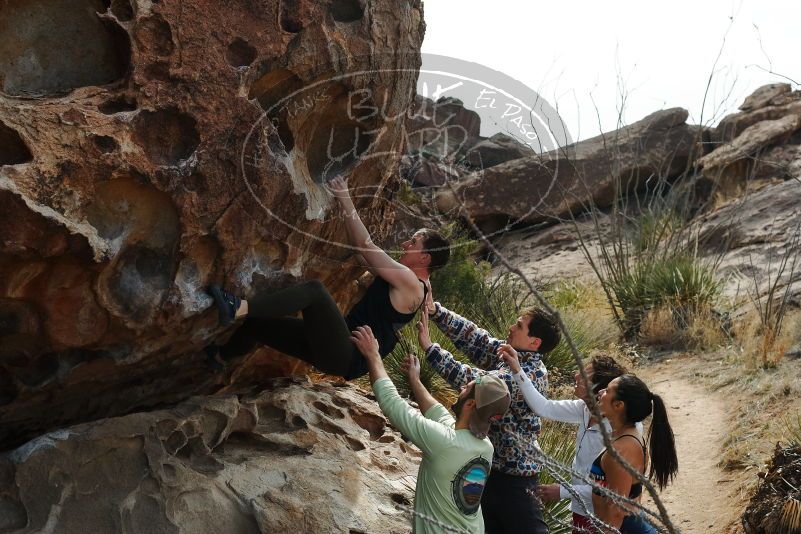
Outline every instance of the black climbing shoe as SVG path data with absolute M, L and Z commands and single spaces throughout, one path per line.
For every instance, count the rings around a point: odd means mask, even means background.
M 222 289 L 219 285 L 214 284 L 209 287 L 209 292 L 214 300 L 218 310 L 219 323 L 223 326 L 229 325 L 235 321 L 236 317 L 236 312 L 239 308 L 241 302 L 240 298 Z

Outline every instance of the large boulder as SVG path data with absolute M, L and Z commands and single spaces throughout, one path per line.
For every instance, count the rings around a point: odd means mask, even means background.
M 475 111 L 465 108 L 462 102 L 456 98 L 442 97 L 435 101 L 421 95 L 416 95 L 414 102 L 407 114 L 405 125 L 407 138 L 406 152 L 410 154 L 422 153 L 433 155 L 440 159 L 452 161 L 462 155 L 480 139 L 480 117 Z
M 0 268 L 0 447 L 8 447 L 58 425 L 113 415 L 214 390 L 230 380 L 251 381 L 290 372 L 295 364 L 274 354 L 249 373 L 247 361 L 235 374 L 216 374 L 204 362 L 201 347 L 231 332 L 218 327 L 203 287 L 215 280 L 247 296 L 303 278 L 321 278 L 345 308 L 356 295 L 352 279 L 362 271 L 342 264 L 351 253 L 336 245 L 344 236 L 342 221 L 332 221 L 332 199 L 322 183 L 335 172 L 346 172 L 353 187 L 370 187 L 371 194 L 358 198 L 359 210 L 379 239 L 387 234 L 392 215 L 387 192 L 397 186 L 396 168 L 403 141 L 403 118 L 414 93 L 424 27 L 420 2 L 335 0 L 311 1 L 153 2 L 146 0 L 14 0 L 3 4 L 0 20 Z
M 742 111 L 724 117 L 710 135 L 714 150 L 697 161 L 703 173 L 698 182 L 698 189 L 704 197 L 714 192 L 718 198 L 736 197 L 741 193 L 747 183 L 755 179 L 781 178 L 786 179 L 801 175 L 801 95 L 801 91 L 791 92 L 789 84 L 769 84 L 758 89 L 739 107 Z
M 703 214 L 692 222 L 697 225 L 702 254 L 714 257 L 725 251 L 717 263 L 716 272 L 719 278 L 724 281 L 723 291 L 726 296 L 734 298 L 749 294 L 768 295 L 771 284 L 775 284 L 777 295 L 782 295 L 787 288 L 790 298 L 797 298 L 801 293 L 801 280 L 798 276 L 798 267 L 792 273 L 793 257 L 801 257 L 801 237 L 798 233 L 801 216 L 801 184 L 793 179 L 769 184 L 755 191 L 749 191 L 737 198 L 733 198 L 709 212 Z M 782 271 L 782 259 L 788 260 Z
M 401 533 L 410 531 L 410 516 L 397 505 L 411 506 L 420 452 L 389 427 L 375 403 L 353 386 L 336 387 L 326 382 L 314 384 L 302 379 L 277 379 L 261 394 L 193 398 L 171 409 L 132 414 L 50 432 L 0 457 L 0 533 L 52 532 L 209 534 L 226 532 L 247 533 L 297 532 L 302 533 Z
M 499 132 L 490 137 L 479 142 L 470 148 L 465 154 L 464 160 L 470 168 L 485 169 L 512 160 L 535 155 L 535 151 L 529 146 L 524 144 L 512 137 L 503 133 Z
M 710 138 L 713 143 L 720 144 L 733 140 L 749 127 L 763 121 L 780 119 L 786 116 L 801 113 L 801 91 L 791 91 L 790 84 L 770 84 L 759 88 L 746 99 L 740 107 L 740 112 L 726 115 L 710 133 Z
M 441 210 L 448 211 L 460 208 L 464 216 L 473 219 L 485 232 L 492 232 L 512 223 L 537 223 L 580 211 L 590 202 L 601 208 L 611 205 L 621 191 L 638 190 L 650 182 L 670 179 L 691 168 L 699 152 L 698 145 L 702 138 L 702 128 L 685 124 L 689 112 L 679 108 L 656 112 L 633 124 L 612 132 L 550 152 L 509 161 L 477 172 L 461 181 L 453 189 L 439 193 L 437 201 Z

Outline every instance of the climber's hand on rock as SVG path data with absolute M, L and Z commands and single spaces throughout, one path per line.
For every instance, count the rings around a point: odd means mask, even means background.
M 380 360 L 379 346 L 378 342 L 369 326 L 358 326 L 352 333 L 351 340 L 363 355 L 368 359 L 376 359 Z
M 401 367 L 403 371 L 407 376 L 410 382 L 413 381 L 420 381 L 420 362 L 418 358 L 413 354 L 408 354 L 404 360 L 401 364 Z
M 349 198 L 349 191 L 347 181 L 342 175 L 336 175 L 335 177 L 328 181 L 328 187 L 332 194 L 338 199 Z

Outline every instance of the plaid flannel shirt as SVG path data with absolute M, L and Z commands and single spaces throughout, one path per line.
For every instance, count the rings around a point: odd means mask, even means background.
M 537 440 L 540 430 L 540 420 L 528 406 L 513 377 L 513 372 L 497 354 L 497 348 L 506 341 L 494 337 L 470 321 L 447 309 L 437 302 L 435 314 L 431 318 L 440 330 L 447 335 L 458 349 L 466 354 L 477 367 L 464 364 L 455 359 L 453 355 L 435 343 L 426 352 L 427 361 L 450 385 L 458 390 L 481 374 L 493 374 L 504 380 L 510 392 L 511 398 L 510 409 L 500 421 L 491 423 L 488 436 L 494 447 L 492 468 L 509 475 L 532 476 L 541 470 Z M 546 395 L 548 385 L 546 368 L 539 353 L 531 351 L 518 351 L 522 370 L 528 375 L 539 392 Z

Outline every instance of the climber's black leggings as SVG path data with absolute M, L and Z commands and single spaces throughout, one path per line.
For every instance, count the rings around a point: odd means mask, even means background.
M 350 369 L 362 356 L 350 340 L 351 333 L 343 316 L 330 294 L 320 281 L 309 281 L 265 295 L 260 295 L 248 300 L 248 315 L 244 323 L 220 350 L 221 357 L 227 360 L 246 354 L 260 345 L 266 345 L 312 364 L 322 372 L 348 378 Z M 287 317 L 301 311 L 302 318 Z

